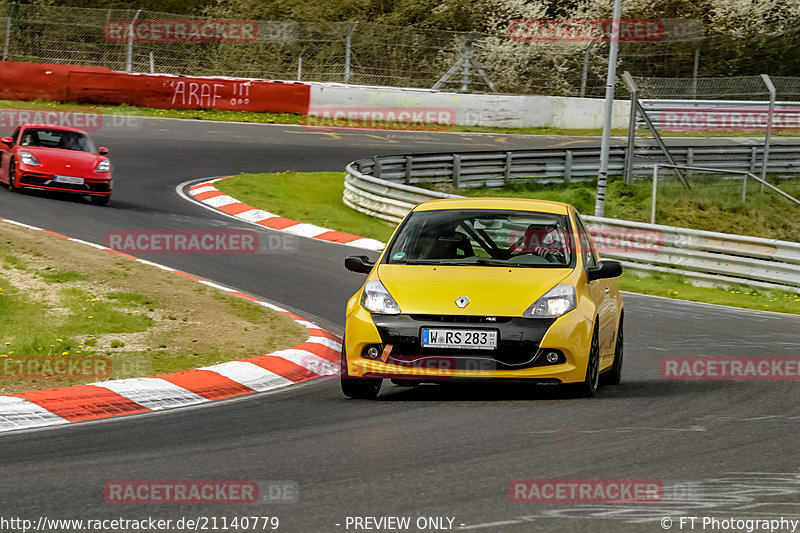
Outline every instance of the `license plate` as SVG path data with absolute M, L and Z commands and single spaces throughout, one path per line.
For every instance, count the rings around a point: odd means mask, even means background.
M 64 176 L 56 175 L 54 179 L 54 182 L 67 184 L 82 185 L 84 184 L 84 178 L 68 176 Z
M 497 331 L 493 330 L 441 329 L 423 328 L 421 332 L 421 345 L 425 348 L 477 349 L 495 349 L 497 346 Z

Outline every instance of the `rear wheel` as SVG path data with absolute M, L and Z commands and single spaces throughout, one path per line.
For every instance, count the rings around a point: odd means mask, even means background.
M 590 350 L 585 378 L 583 382 L 571 384 L 571 388 L 575 394 L 579 396 L 590 397 L 595 395 L 599 387 L 599 344 L 597 331 L 595 327 L 591 342 Z
M 108 204 L 110 200 L 110 195 L 106 195 L 108 196 L 91 196 L 90 199 L 91 203 L 95 205 L 103 206 Z
M 343 338 L 342 343 L 341 365 L 340 382 L 342 391 L 345 396 L 356 399 L 376 399 L 381 389 L 382 379 L 377 379 L 355 378 L 348 376 L 345 342 Z
M 618 332 L 615 349 L 614 360 L 611 369 L 603 375 L 603 380 L 605 384 L 614 385 L 618 385 L 621 381 L 621 376 L 623 361 L 623 321 L 621 316 L 620 320 Z

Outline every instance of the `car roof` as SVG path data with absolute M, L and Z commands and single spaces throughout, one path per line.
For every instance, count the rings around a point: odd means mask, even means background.
M 43 123 L 25 123 L 20 125 L 20 129 L 21 131 L 27 128 L 39 128 L 55 130 L 59 130 L 76 132 L 86 134 L 86 132 L 80 129 L 66 126 L 45 124 Z
M 427 211 L 451 209 L 500 209 L 530 211 L 536 211 L 557 214 L 568 214 L 571 206 L 565 203 L 535 199 L 515 198 L 476 197 L 470 198 L 460 198 L 433 200 L 425 202 L 416 206 L 415 211 Z

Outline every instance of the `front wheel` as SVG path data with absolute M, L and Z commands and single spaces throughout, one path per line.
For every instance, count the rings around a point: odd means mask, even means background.
M 17 192 L 18 188 L 15 185 L 15 168 L 14 159 L 12 158 L 9 163 L 9 168 L 8 177 L 9 175 L 8 190 L 10 192 Z
M 382 383 L 382 379 L 375 379 L 355 378 L 348 376 L 347 365 L 347 360 L 345 352 L 346 348 L 345 340 L 343 338 L 342 343 L 341 368 L 340 375 L 340 383 L 343 394 L 349 398 L 358 399 L 367 399 L 372 400 L 376 399 L 380 391 Z
M 603 375 L 603 382 L 610 385 L 617 385 L 621 382 L 623 359 L 623 322 L 621 317 L 618 332 L 613 363 L 611 369 Z
M 577 396 L 591 397 L 595 395 L 599 387 L 599 341 L 596 329 L 592 337 L 589 356 L 585 378 L 583 382 L 571 384 L 571 388 Z
M 106 195 L 108 196 L 92 196 L 91 195 L 90 200 L 92 204 L 100 206 L 104 206 L 108 204 L 110 200 L 110 195 Z

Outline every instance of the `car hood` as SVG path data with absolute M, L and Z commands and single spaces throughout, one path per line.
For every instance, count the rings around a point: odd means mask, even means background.
M 477 315 L 484 316 L 519 316 L 543 294 L 566 278 L 572 270 L 568 268 L 513 268 L 482 266 L 381 265 L 376 272 L 379 278 L 398 304 L 403 313 L 413 314 Z M 455 302 L 459 297 L 467 297 L 471 303 L 460 309 Z
M 26 151 L 32 154 L 41 164 L 41 171 L 54 174 L 73 176 L 81 176 L 88 173 L 92 173 L 97 166 L 105 157 L 94 153 L 52 148 L 21 146 L 18 151 Z

